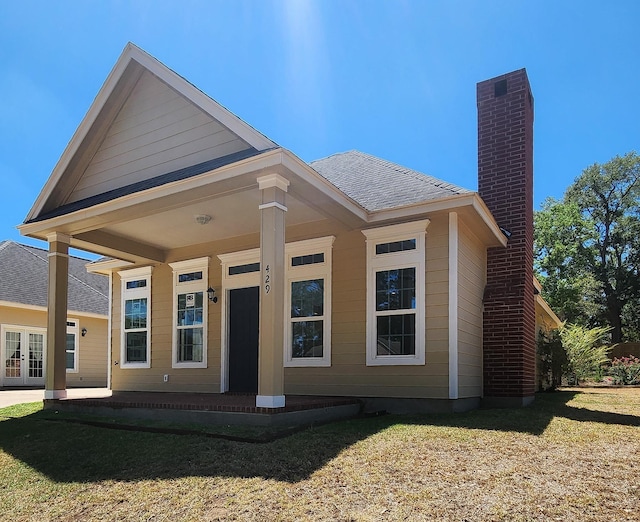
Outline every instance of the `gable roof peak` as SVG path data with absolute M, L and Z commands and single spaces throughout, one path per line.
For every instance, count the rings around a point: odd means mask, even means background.
M 33 220 L 45 213 L 50 212 L 68 202 L 68 198 L 93 157 L 116 118 L 145 72 L 149 73 L 188 101 L 195 107 L 224 127 L 241 141 L 246 148 L 262 151 L 277 147 L 277 144 L 238 117 L 174 71 L 133 43 L 128 42 L 68 144 L 46 183 L 25 219 L 25 223 Z

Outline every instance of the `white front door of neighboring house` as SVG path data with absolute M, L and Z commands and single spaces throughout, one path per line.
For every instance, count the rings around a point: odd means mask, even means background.
M 44 386 L 45 357 L 46 345 L 46 329 L 17 327 L 3 325 L 1 331 L 1 340 L 2 372 L 0 376 L 0 385 L 5 387 L 14 386 Z

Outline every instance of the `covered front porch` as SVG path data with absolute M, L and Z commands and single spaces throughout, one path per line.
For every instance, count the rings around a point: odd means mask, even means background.
M 332 220 L 351 230 L 366 222 L 366 212 L 297 157 L 277 145 L 156 60 L 133 45 L 128 45 L 101 89 L 20 229 L 22 234 L 49 242 L 48 338 L 45 399 L 58 401 L 66 397 L 65 355 L 69 248 L 77 248 L 110 258 L 101 266 L 111 279 L 111 305 L 109 379 L 115 390 L 228 392 L 228 347 L 219 334 L 227 326 L 218 260 L 220 254 L 258 248 L 259 281 L 251 286 L 259 288 L 259 347 L 257 387 L 252 408 L 285 408 L 284 383 L 285 238 L 292 227 Z M 194 325 L 183 318 L 192 313 L 199 314 Z M 174 290 L 163 287 L 174 276 Z M 216 312 L 214 293 L 221 298 Z

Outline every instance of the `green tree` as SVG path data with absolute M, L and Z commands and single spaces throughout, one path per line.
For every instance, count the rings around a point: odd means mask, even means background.
M 535 248 L 536 270 L 543 281 L 545 297 L 563 319 L 587 326 L 610 325 L 612 342 L 637 339 L 640 335 L 640 158 L 634 151 L 622 156 L 617 156 L 605 164 L 594 164 L 587 168 L 567 190 L 561 201 L 548 199 L 535 217 Z

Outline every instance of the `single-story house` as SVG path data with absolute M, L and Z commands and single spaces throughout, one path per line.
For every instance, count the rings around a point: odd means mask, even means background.
M 47 354 L 47 313 L 49 264 L 46 250 L 8 240 L 0 242 L 0 359 L 2 363 L 0 374 L 0 387 L 43 387 L 45 383 L 45 373 Z M 69 255 L 68 296 L 67 315 L 65 319 L 64 369 L 68 386 L 97 387 L 107 387 L 108 359 L 107 339 L 108 335 L 108 278 L 102 275 L 87 272 L 86 265 L 91 261 Z
M 256 407 L 277 409 L 285 406 L 287 395 L 352 396 L 394 410 L 460 410 L 485 405 L 524 405 L 533 400 L 535 389 L 535 304 L 533 266 L 533 101 L 525 69 L 478 83 L 478 191 L 469 190 L 356 150 L 307 163 L 272 141 L 144 51 L 128 43 L 20 228 L 23 235 L 48 241 L 50 266 L 49 355 L 54 363 L 46 384 L 46 399 L 65 397 L 64 357 L 68 247 L 84 249 L 107 257 L 91 265 L 90 271 L 107 274 L 110 282 L 110 385 L 114 391 L 236 393 L 255 394 Z

